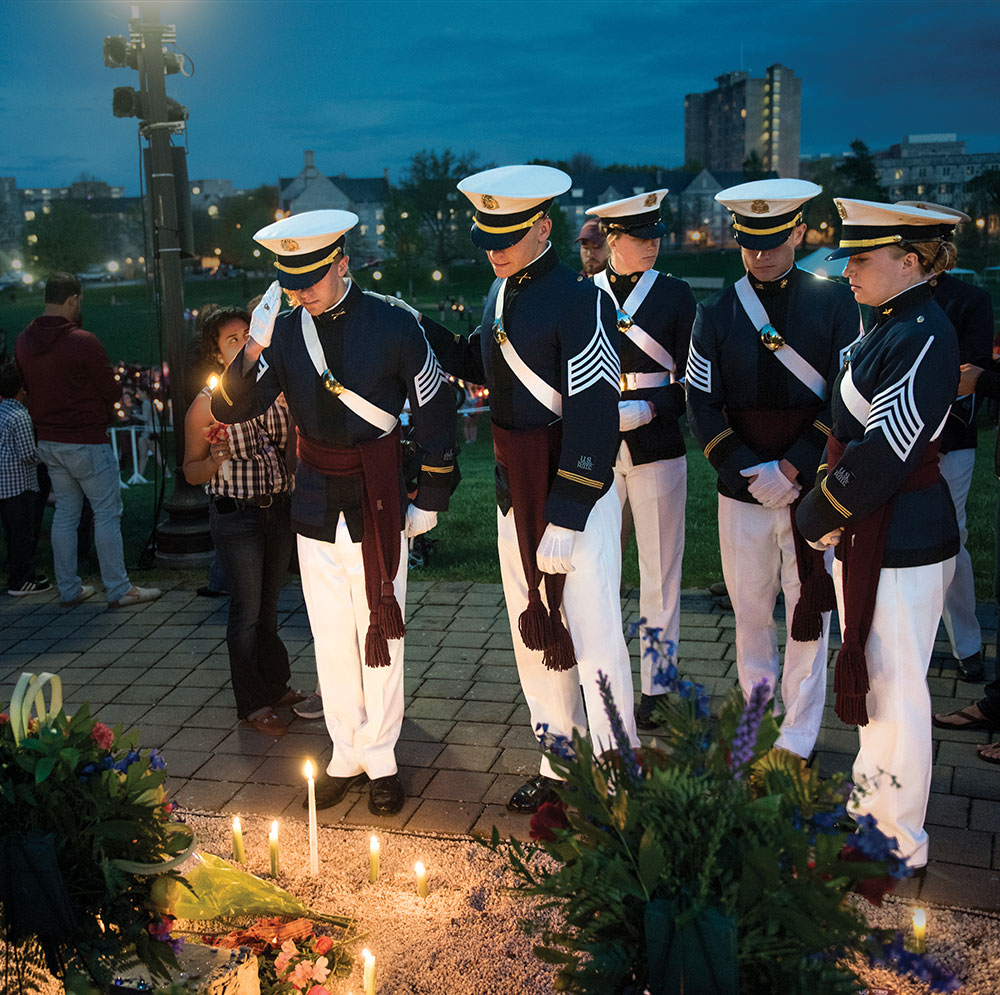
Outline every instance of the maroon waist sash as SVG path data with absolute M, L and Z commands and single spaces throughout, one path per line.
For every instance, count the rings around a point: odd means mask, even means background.
M 866 696 L 870 688 L 865 649 L 872 622 L 894 499 L 890 497 L 887 502 L 866 516 L 845 526 L 840 544 L 842 555 L 844 609 L 842 647 L 836 659 L 834 685 L 836 714 L 847 724 L 868 725 Z M 897 493 L 925 489 L 941 479 L 938 458 L 939 442 L 929 443 L 919 462 Z M 830 474 L 837 468 L 846 446 L 831 435 L 827 448 Z
M 565 581 L 565 574 L 543 574 L 538 568 L 536 558 L 537 547 L 546 526 L 544 510 L 550 488 L 557 471 L 561 444 L 561 422 L 544 428 L 527 430 L 506 430 L 494 424 L 492 428 L 496 461 L 507 474 L 520 556 L 528 590 L 528 605 L 518 618 L 519 633 L 526 647 L 543 651 L 543 663 L 548 669 L 564 671 L 577 665 L 571 636 L 562 621 L 560 612 Z M 540 588 L 544 577 L 548 613 L 541 601 Z
M 395 596 L 393 582 L 400 565 L 400 525 L 402 513 L 399 492 L 399 478 L 401 462 L 399 425 L 387 436 L 352 447 L 334 447 L 307 437 L 298 429 L 297 452 L 299 460 L 324 476 L 355 476 L 361 479 L 363 521 L 362 554 L 370 622 L 365 642 L 365 664 L 374 667 L 388 666 L 390 662 L 387 640 L 402 638 L 405 634 L 402 612 Z

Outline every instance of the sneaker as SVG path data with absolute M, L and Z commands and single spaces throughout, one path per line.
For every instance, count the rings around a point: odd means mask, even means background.
M 151 602 L 157 600 L 162 594 L 161 589 L 151 588 L 144 588 L 133 586 L 125 595 L 116 601 L 109 602 L 109 608 L 117 608 L 133 606 L 138 604 Z
M 292 706 L 292 710 L 295 715 L 304 719 L 318 719 L 324 716 L 323 704 L 321 695 L 317 693 Z
M 67 601 L 60 601 L 60 606 L 66 608 L 72 608 L 93 596 L 97 589 L 91 585 L 82 585 L 81 590 L 75 598 Z
M 8 595 L 17 597 L 22 596 L 43 593 L 51 590 L 52 586 L 47 579 L 38 580 L 30 579 L 24 582 L 19 588 L 8 588 Z

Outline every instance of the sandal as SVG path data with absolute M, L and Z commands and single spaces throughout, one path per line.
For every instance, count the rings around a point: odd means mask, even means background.
M 980 759 L 988 763 L 1000 765 L 1000 742 L 977 746 L 977 753 Z M 985 751 L 995 751 L 996 755 L 987 755 Z
M 953 730 L 992 730 L 996 728 L 996 723 L 971 710 L 975 705 L 970 706 L 948 713 L 933 716 L 932 722 L 935 727 Z M 959 722 L 944 721 L 951 718 L 959 718 L 963 720 Z

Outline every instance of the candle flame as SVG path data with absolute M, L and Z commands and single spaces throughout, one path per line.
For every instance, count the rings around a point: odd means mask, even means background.
M 304 772 L 307 779 L 312 780 L 314 776 L 312 764 L 310 760 L 307 760 L 304 767 Z
M 219 381 L 219 377 L 214 373 L 209 376 L 207 380 L 207 384 L 212 391 L 214 391 L 218 385 Z
M 276 840 L 278 836 L 278 820 L 273 820 L 271 825 L 270 836 Z
M 372 835 L 370 839 L 370 853 L 378 853 L 380 849 L 379 839 L 376 836 Z
M 232 828 L 234 832 L 241 832 L 241 822 L 238 816 L 233 818 Z
M 426 872 L 425 865 L 421 861 L 417 861 L 414 866 L 415 873 L 419 876 L 423 876 Z
M 916 908 L 913 913 L 913 926 L 918 929 L 926 927 L 926 911 L 922 908 Z
M 368 948 L 364 948 L 362 952 L 363 957 L 366 963 L 367 964 L 374 961 L 374 956 Z

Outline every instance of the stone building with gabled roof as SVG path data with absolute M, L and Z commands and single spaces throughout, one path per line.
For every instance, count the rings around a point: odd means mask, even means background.
M 350 252 L 358 262 L 364 261 L 361 257 L 381 257 L 385 252 L 384 229 L 384 213 L 389 194 L 388 176 L 372 178 L 351 178 L 344 176 L 326 176 L 316 168 L 314 152 L 308 149 L 305 153 L 304 167 L 296 177 L 278 179 L 278 208 L 288 214 L 297 214 L 312 210 L 335 209 L 352 211 L 359 216 L 359 225 L 348 236 Z

